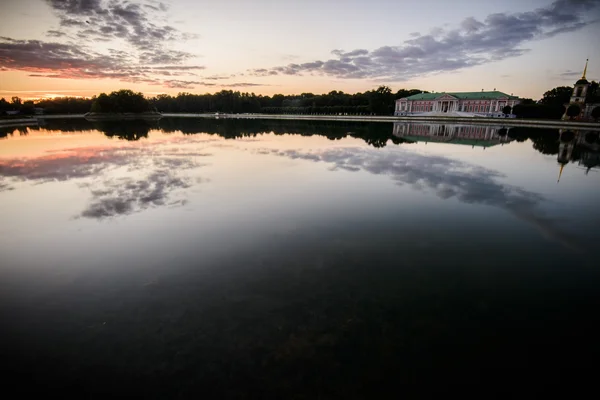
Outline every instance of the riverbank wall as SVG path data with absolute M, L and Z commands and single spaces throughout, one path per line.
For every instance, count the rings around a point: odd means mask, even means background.
M 285 120 L 330 121 L 378 122 L 434 123 L 438 124 L 491 125 L 499 125 L 509 127 L 556 128 L 592 130 L 600 130 L 600 123 L 573 121 L 551 120 L 533 120 L 509 118 L 456 117 L 441 117 L 437 116 L 423 117 L 413 116 L 409 117 L 389 116 L 357 116 L 345 115 L 341 116 L 329 115 L 298 115 L 264 114 L 194 114 L 164 113 L 162 117 L 197 118 L 238 119 L 262 119 Z
M 175 118 L 202 118 L 225 119 L 259 119 L 282 120 L 331 121 L 376 122 L 391 122 L 420 123 L 478 125 L 492 125 L 510 127 L 522 127 L 588 130 L 600 131 L 600 123 L 575 121 L 549 120 L 537 120 L 510 118 L 459 117 L 449 117 L 433 116 L 425 117 L 413 116 L 409 117 L 393 116 L 365 116 L 343 115 L 304 115 L 272 114 L 237 114 L 193 113 L 163 113 L 162 117 Z M 34 118 L 39 120 L 48 119 L 79 118 L 84 118 L 84 114 L 70 114 L 66 115 L 45 115 Z

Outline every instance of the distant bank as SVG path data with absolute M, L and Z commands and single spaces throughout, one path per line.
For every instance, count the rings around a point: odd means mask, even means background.
M 374 122 L 430 122 L 454 124 L 476 125 L 477 124 L 510 126 L 520 126 L 544 128 L 565 128 L 595 130 L 600 130 L 600 123 L 573 121 L 551 120 L 532 120 L 526 119 L 504 118 L 464 117 L 453 117 L 431 116 L 424 117 L 412 116 L 408 117 L 404 116 L 377 116 L 327 115 L 303 115 L 281 114 L 240 114 L 204 113 L 200 114 L 164 113 L 162 117 L 197 118 L 234 119 L 267 119 L 290 120 L 312 120 L 335 121 Z
M 140 120 L 149 120 L 153 121 L 158 120 L 163 116 L 161 113 L 157 112 L 127 113 L 105 113 L 92 112 L 84 114 L 84 119 L 91 121 L 107 121 Z
M 551 120 L 543 120 L 504 118 L 462 117 L 436 117 L 432 116 L 426 117 L 410 116 L 412 117 L 390 116 L 314 115 L 270 114 L 244 114 L 200 113 L 196 114 L 190 113 L 163 113 L 161 117 L 178 118 L 203 118 L 226 119 L 271 119 L 275 120 L 342 121 L 367 122 L 429 122 L 455 124 L 475 125 L 479 124 L 494 125 L 500 125 L 508 127 L 517 126 L 544 128 L 564 128 L 594 130 L 600 130 L 600 123 L 573 121 Z M 38 119 L 84 118 L 85 114 L 66 114 L 61 115 L 39 115 L 34 118 Z M 0 126 L 9 126 L 11 120 L 4 120 L 0 119 Z

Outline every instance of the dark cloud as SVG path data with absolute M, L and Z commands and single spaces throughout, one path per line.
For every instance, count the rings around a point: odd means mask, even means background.
M 32 76 L 75 79 L 101 79 L 106 78 L 117 79 L 128 82 L 143 82 L 164 85 L 169 88 L 174 83 L 157 78 L 158 71 L 169 71 L 171 75 L 194 75 L 192 71 L 205 68 L 197 65 L 183 65 L 195 56 L 187 51 L 172 49 L 173 43 L 184 42 L 192 37 L 167 24 L 156 22 L 164 19 L 162 15 L 168 7 L 158 1 L 141 4 L 118 0 L 46 0 L 59 19 L 61 30 L 54 29 L 47 32 L 48 36 L 54 38 L 68 37 L 74 41 L 65 43 L 30 40 L 20 40 L 0 36 L 0 69 L 5 70 L 20 70 L 32 72 Z M 97 41 L 109 42 L 116 39 L 125 41 L 131 47 L 127 51 L 111 49 L 101 54 L 94 45 Z
M 274 69 L 270 70 L 263 68 L 258 69 L 250 70 L 250 73 L 255 76 L 269 76 L 278 75 L 278 72 Z
M 249 87 L 266 86 L 270 86 L 266 84 L 255 83 L 245 82 L 240 82 L 238 83 L 222 84 L 219 86 L 232 88 L 243 87 Z
M 172 80 L 166 80 L 162 82 L 162 85 L 171 88 L 192 89 L 196 85 L 202 84 L 202 82 L 196 81 L 173 80 Z
M 62 32 L 63 31 L 54 30 L 50 30 L 46 32 L 46 35 L 49 37 L 61 37 L 66 36 L 66 33 Z
M 0 41 L 0 67 L 4 70 L 18 70 L 32 72 L 30 76 L 72 79 L 117 79 L 128 82 L 142 82 L 173 87 L 173 81 L 160 79 L 156 75 L 165 75 L 163 71 L 170 71 L 169 75 L 190 75 L 192 70 L 200 70 L 205 67 L 194 65 L 158 65 L 150 67 L 141 64 L 127 52 L 112 49 L 106 54 L 98 53 L 86 46 L 53 42 L 45 42 L 34 40 L 17 40 L 3 37 Z M 165 54 L 165 60 L 179 57 L 170 52 Z M 194 81 L 187 81 L 186 87 L 190 88 Z M 180 79 L 179 84 L 186 81 Z
M 121 0 L 46 0 L 59 19 L 61 27 L 68 29 L 73 28 L 74 32 L 79 38 L 91 41 L 109 39 L 119 39 L 124 40 L 142 53 L 141 59 L 148 63 L 164 63 L 167 57 L 171 57 L 175 62 L 190 58 L 191 54 L 166 49 L 166 42 L 172 42 L 190 39 L 192 36 L 182 32 L 169 25 L 157 23 L 167 8 L 163 3 L 147 4 L 134 3 Z
M 598 23 L 600 0 L 556 0 L 551 5 L 528 12 L 516 13 L 497 13 L 488 15 L 483 21 L 469 16 L 455 29 L 434 28 L 427 34 L 411 33 L 411 38 L 396 46 L 385 46 L 372 50 L 358 49 L 346 52 L 338 49 L 331 51 L 335 58 L 304 63 L 296 63 L 270 68 L 261 68 L 248 71 L 254 76 L 320 74 L 339 78 L 374 79 L 384 79 L 392 81 L 401 81 L 425 74 L 457 70 L 521 55 L 529 50 L 522 46 L 529 41 L 551 37 L 560 34 L 577 30 L 594 23 Z
M 179 71 L 200 70 L 202 70 L 206 68 L 205 66 L 195 65 L 187 66 L 189 65 L 167 65 L 165 66 L 154 66 L 150 68 L 153 70 L 160 70 Z
M 574 250 L 581 250 L 575 239 L 561 230 L 557 222 L 544 216 L 540 209 L 540 205 L 544 200 L 543 196 L 518 187 L 505 184 L 501 182 L 503 175 L 495 171 L 460 161 L 440 156 L 420 154 L 402 150 L 391 152 L 360 148 L 338 148 L 317 152 L 308 152 L 292 150 L 283 151 L 277 150 L 260 150 L 264 153 L 269 153 L 292 158 L 333 164 L 333 170 L 364 171 L 377 175 L 387 175 L 400 186 L 408 185 L 417 190 L 431 190 L 442 200 L 454 198 L 464 203 L 485 205 L 500 208 L 533 225 L 548 237 Z
M 56 77 L 73 78 L 106 77 L 119 78 L 124 78 L 140 74 L 136 69 L 127 66 L 128 58 L 116 57 L 109 55 L 97 53 L 85 47 L 76 45 L 52 42 L 45 42 L 34 40 L 17 40 L 5 38 L 0 41 L 0 66 L 10 69 L 52 74 Z
M 215 75 L 204 77 L 204 79 L 211 80 L 224 80 L 232 78 L 236 76 L 235 74 L 230 74 L 232 75 Z

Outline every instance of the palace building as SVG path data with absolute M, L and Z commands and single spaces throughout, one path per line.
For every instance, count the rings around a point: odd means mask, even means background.
M 474 117 L 475 116 L 498 117 L 506 117 L 507 115 L 503 113 L 503 109 L 507 106 L 512 107 L 521 102 L 518 97 L 494 90 L 495 91 L 464 92 L 422 93 L 396 100 L 395 111 L 395 116 L 415 116 L 419 115 L 452 116 Z

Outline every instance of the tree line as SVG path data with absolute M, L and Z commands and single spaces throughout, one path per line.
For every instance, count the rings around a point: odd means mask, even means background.
M 573 92 L 573 88 L 568 86 L 559 86 L 545 92 L 541 99 L 537 102 L 532 99 L 522 99 L 521 103 L 513 107 L 512 113 L 521 118 L 554 119 L 560 119 L 566 111 L 564 105 L 568 103 Z M 600 103 L 600 91 L 598 82 L 592 81 L 588 89 L 586 100 L 587 103 Z M 576 110 L 572 109 L 571 113 L 578 115 L 579 111 L 575 114 Z M 596 119 L 600 119 L 600 115 L 593 115 Z M 595 113 L 600 113 L 600 109 L 598 109 Z
M 174 96 L 163 94 L 152 97 L 144 97 L 142 93 L 124 89 L 107 94 L 103 93 L 91 98 L 81 98 L 67 97 L 23 102 L 19 97 L 14 97 L 9 101 L 0 98 L 0 114 L 9 111 L 18 111 L 22 114 L 29 115 L 34 114 L 34 108 L 43 108 L 44 114 L 64 114 L 94 112 L 141 112 L 153 110 L 168 113 L 212 113 L 216 112 L 231 113 L 309 114 L 389 115 L 393 114 L 395 99 L 424 92 L 417 89 L 402 89 L 394 93 L 388 86 L 381 86 L 376 89 L 360 93 L 351 94 L 340 91 L 332 91 L 326 94 L 303 93 L 299 95 L 289 95 L 277 94 L 270 96 L 238 91 L 224 90 L 211 94 L 195 94 L 183 92 Z
M 121 90 L 88 98 L 65 97 L 50 99 L 22 101 L 18 96 L 9 100 L 0 98 L 0 116 L 7 111 L 17 111 L 25 115 L 34 114 L 36 108 L 43 109 L 43 114 L 79 114 L 91 111 L 100 112 L 134 112 L 157 111 L 167 113 L 212 113 L 216 112 L 235 113 L 299 114 L 354 115 L 393 115 L 396 99 L 427 92 L 419 89 L 401 89 L 394 93 L 391 88 L 384 85 L 370 91 L 351 94 L 335 90 L 325 94 L 303 93 L 299 95 L 289 95 L 277 94 L 270 96 L 238 91 L 224 90 L 211 94 L 195 94 L 183 92 L 174 96 L 163 94 L 152 97 L 146 97 L 141 93 L 128 90 Z M 525 99 L 511 110 L 502 110 L 512 113 L 521 118 L 560 119 L 565 112 L 564 104 L 568 103 L 573 89 L 567 86 L 560 86 L 547 91 L 540 100 Z M 592 82 L 588 90 L 587 101 L 600 103 L 600 93 L 597 82 Z

